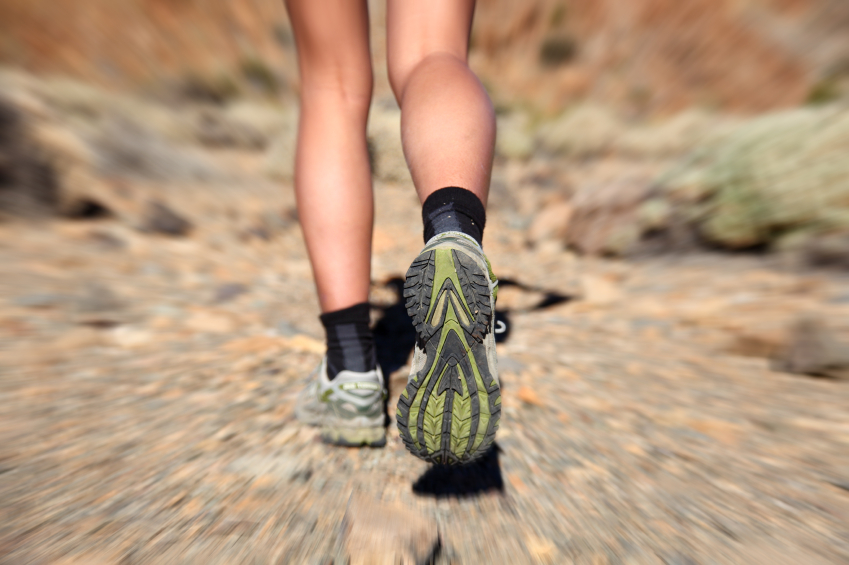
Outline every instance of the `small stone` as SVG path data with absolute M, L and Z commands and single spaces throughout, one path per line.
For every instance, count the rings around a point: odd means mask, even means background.
M 129 349 L 133 349 L 141 347 L 151 342 L 153 338 L 152 334 L 145 330 L 128 326 L 123 326 L 114 329 L 112 332 L 112 337 L 116 345 L 122 348 Z
M 128 247 L 128 243 L 121 237 L 109 231 L 94 230 L 89 233 L 88 239 L 93 243 L 99 247 L 106 250 L 121 250 Z
M 519 374 L 526 368 L 525 364 L 511 357 L 504 355 L 499 355 L 498 360 L 498 369 L 502 374 L 507 373 Z
M 239 283 L 227 283 L 220 286 L 216 289 L 213 301 L 216 303 L 222 303 L 230 301 L 245 293 L 249 290 L 246 285 Z
M 558 202 L 545 207 L 536 215 L 532 221 L 528 231 L 528 239 L 530 243 L 538 244 L 544 241 L 551 240 L 563 241 L 568 231 L 569 223 L 572 213 L 572 205 L 568 202 Z
M 324 354 L 327 346 L 321 341 L 311 337 L 301 334 L 292 337 L 286 340 L 286 346 L 291 349 L 312 353 L 320 354 Z
M 806 375 L 849 379 L 849 342 L 836 335 L 834 331 L 821 320 L 812 318 L 802 318 L 791 329 L 787 346 L 775 356 L 773 365 L 776 369 L 787 372 Z
M 691 428 L 725 445 L 736 445 L 744 435 L 745 430 L 738 425 L 730 422 L 712 419 L 702 419 L 700 420 L 693 420 L 689 422 Z
M 275 328 L 277 334 L 281 336 L 290 337 L 299 334 L 300 332 L 297 328 L 287 321 L 285 320 L 280 320 L 277 324 Z
M 513 112 L 505 116 L 498 116 L 498 133 L 496 141 L 496 154 L 511 159 L 524 160 L 533 155 L 534 147 L 534 140 L 529 127 L 529 118 L 525 113 Z
M 605 277 L 590 275 L 584 275 L 581 279 L 581 283 L 584 301 L 593 305 L 607 305 L 616 302 L 621 296 L 621 292 L 617 285 L 612 281 Z
M 840 480 L 836 480 L 834 481 L 829 481 L 832 486 L 836 487 L 845 491 L 849 492 L 849 480 L 844 481 Z
M 235 339 L 225 344 L 222 348 L 223 350 L 239 354 L 259 354 L 272 353 L 281 349 L 287 344 L 285 338 L 265 335 L 247 337 Z
M 555 544 L 551 540 L 534 535 L 530 534 L 525 536 L 525 545 L 533 558 L 535 563 L 552 564 L 557 562 L 558 552 Z
M 76 305 L 79 312 L 84 313 L 96 313 L 111 312 L 123 308 L 123 303 L 117 295 L 108 287 L 97 281 L 92 281 L 87 284 L 84 292 L 79 298 Z
M 197 312 L 190 317 L 186 322 L 186 326 L 191 329 L 199 332 L 214 333 L 227 333 L 233 331 L 234 325 L 231 319 L 226 316 L 209 312 Z
M 770 358 L 787 346 L 787 333 L 784 328 L 764 324 L 756 327 L 746 328 L 734 331 L 732 340 L 728 347 L 729 352 L 740 356 Z
M 178 214 L 169 207 L 163 203 L 158 201 L 153 201 L 149 203 L 143 219 L 142 230 L 150 232 L 174 236 L 185 236 L 192 230 L 193 226 L 189 221 Z
M 59 306 L 69 300 L 69 297 L 65 295 L 45 293 L 37 293 L 25 295 L 15 298 L 11 301 L 14 306 L 37 309 L 51 308 Z
M 388 230 L 375 225 L 372 237 L 372 245 L 373 253 L 377 255 L 383 254 L 394 248 L 398 243 L 396 235 Z
M 527 494 L 528 488 L 524 482 L 519 475 L 512 473 L 507 473 L 507 477 L 510 484 L 515 490 L 517 494 L 522 495 Z
M 52 349 L 59 351 L 68 351 L 103 345 L 105 341 L 104 334 L 96 329 L 85 327 L 79 327 L 64 333 L 53 343 Z
M 343 522 L 344 547 L 351 565 L 394 565 L 398 563 L 426 563 L 434 556 L 441 545 L 440 538 L 435 521 L 396 503 L 376 501 L 361 494 L 353 494 L 349 501 Z
M 520 400 L 525 403 L 541 407 L 545 405 L 541 398 L 538 395 L 532 388 L 522 385 L 518 390 L 517 395 Z
M 818 238 L 814 238 L 803 247 L 802 252 L 808 265 L 819 267 L 829 267 L 841 269 L 849 269 L 849 233 L 844 233 L 828 236 L 822 236 Z

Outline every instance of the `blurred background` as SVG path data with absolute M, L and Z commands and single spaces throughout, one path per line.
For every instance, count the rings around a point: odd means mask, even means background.
M 0 3 L 0 563 L 481 563 L 849 563 L 849 4 L 843 0 L 479 0 L 469 59 L 496 104 L 498 135 L 485 245 L 501 283 L 498 315 L 510 328 L 497 345 L 505 395 L 499 449 L 478 464 L 458 470 L 430 468 L 407 454 L 392 422 L 386 450 L 363 451 L 327 448 L 291 415 L 295 397 L 323 353 L 323 334 L 291 189 L 299 90 L 293 38 L 282 1 L 86 0 L 73 3 L 7 0 Z M 376 87 L 368 130 L 377 208 L 372 299 L 381 365 L 390 382 L 390 415 L 407 378 L 413 338 L 399 295 L 404 271 L 421 246 L 419 207 L 400 146 L 400 113 L 385 78 L 385 3 L 370 0 Z

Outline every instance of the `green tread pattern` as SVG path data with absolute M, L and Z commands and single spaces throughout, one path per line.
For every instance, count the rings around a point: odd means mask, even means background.
M 433 452 L 438 450 L 441 444 L 442 437 L 442 427 L 444 416 L 444 406 L 447 395 L 433 395 L 430 400 L 426 405 L 423 414 L 423 428 L 424 442 L 429 452 Z
M 397 424 L 403 441 L 412 453 L 427 461 L 444 464 L 466 463 L 482 455 L 493 443 L 501 412 L 500 388 L 487 363 L 485 339 L 491 330 L 493 316 L 489 285 L 492 274 L 489 265 L 484 269 L 471 257 L 461 250 L 440 248 L 423 252 L 413 263 L 408 271 L 404 289 L 405 305 L 417 332 L 418 346 L 426 355 L 424 366 L 409 382 L 399 401 L 396 413 Z

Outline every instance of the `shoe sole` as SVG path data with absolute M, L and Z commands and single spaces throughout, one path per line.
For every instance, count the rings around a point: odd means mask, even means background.
M 332 445 L 350 447 L 384 447 L 386 444 L 386 435 L 384 427 L 348 428 L 328 426 L 324 426 L 321 430 L 321 437 L 324 442 Z
M 404 291 L 407 311 L 416 327 L 418 345 L 426 354 L 425 365 L 409 382 L 401 396 L 396 411 L 397 424 L 406 447 L 415 455 L 429 462 L 441 464 L 465 463 L 483 455 L 492 443 L 500 420 L 501 397 L 499 384 L 489 370 L 485 339 L 491 329 L 492 310 L 488 273 L 469 255 L 455 249 L 437 248 L 423 253 L 416 258 L 407 272 Z

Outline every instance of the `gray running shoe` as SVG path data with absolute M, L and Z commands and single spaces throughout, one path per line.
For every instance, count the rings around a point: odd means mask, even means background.
M 482 455 L 492 444 L 500 421 L 501 396 L 497 370 L 493 330 L 497 281 L 481 248 L 474 239 L 459 232 L 444 232 L 430 240 L 407 272 L 404 293 L 407 311 L 416 329 L 417 341 L 408 384 L 399 401 L 396 412 L 398 428 L 407 448 L 415 455 L 427 461 L 443 464 L 465 463 Z
M 321 427 L 321 439 L 330 444 L 355 447 L 362 446 L 381 447 L 386 445 L 384 402 L 387 394 L 382 373 L 379 367 L 372 371 L 362 373 L 344 370 L 338 373 L 332 381 L 327 378 L 326 357 L 311 375 L 311 381 L 299 396 L 294 413 L 300 422 Z

